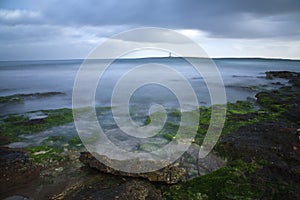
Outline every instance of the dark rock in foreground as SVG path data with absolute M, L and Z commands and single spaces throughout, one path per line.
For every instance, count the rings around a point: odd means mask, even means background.
M 237 160 L 241 159 L 247 163 L 255 163 L 264 162 L 264 165 L 258 169 L 247 174 L 248 180 L 250 184 L 260 186 L 255 190 L 258 190 L 260 194 L 258 199 L 284 199 L 299 199 L 300 193 L 300 170 L 299 166 L 300 160 L 300 142 L 297 133 L 296 128 L 291 127 L 287 124 L 280 122 L 268 122 L 266 123 L 259 123 L 252 125 L 242 127 L 230 135 L 223 136 L 220 142 L 223 148 L 223 152 L 232 160 Z
M 22 151 L 21 150 L 6 148 L 0 148 L 0 175 L 1 173 L 0 182 L 0 190 L 1 192 L 6 191 L 8 187 L 9 188 L 19 184 L 26 183 L 38 177 L 39 176 L 40 168 L 29 160 L 28 156 Z
M 120 178 L 114 177 L 116 178 L 111 177 L 109 178 L 99 174 L 93 177 L 82 184 L 75 186 L 60 194 L 53 197 L 52 199 L 65 199 L 63 200 L 83 199 L 111 200 L 119 199 L 126 200 L 158 200 L 162 199 L 161 192 L 160 190 L 155 188 L 155 186 L 148 182 L 141 180 L 136 180 L 132 179 L 126 180 L 120 180 Z
M 82 152 L 79 159 L 81 162 L 90 167 L 98 170 L 102 172 L 120 176 L 143 178 L 147 179 L 152 182 L 163 182 L 169 184 L 173 184 L 181 181 L 185 178 L 186 172 L 186 170 L 173 165 L 170 165 L 162 169 L 156 171 L 145 173 L 131 173 L 119 171 L 107 166 L 96 159 L 93 155 L 88 152 Z M 107 160 L 111 160 L 105 156 L 101 155 L 101 158 Z
M 11 196 L 4 199 L 5 200 L 34 200 L 32 198 L 24 196 L 16 195 L 12 196 Z
M 276 161 L 281 158 L 289 160 L 293 158 L 300 161 L 300 142 L 298 138 L 296 128 L 290 127 L 284 123 L 274 122 L 264 122 L 242 127 L 233 133 L 222 137 L 220 142 L 225 145 L 225 144 L 232 149 L 232 155 L 244 154 L 244 157 L 248 156 L 249 157 L 255 156 L 263 159 L 272 160 Z

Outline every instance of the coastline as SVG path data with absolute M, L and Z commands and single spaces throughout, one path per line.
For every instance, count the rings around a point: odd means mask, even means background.
M 299 73 L 288 73 L 280 76 L 289 80 L 292 86 L 283 86 L 277 90 L 257 92 L 255 102 L 239 101 L 227 104 L 227 120 L 220 139 L 214 150 L 215 154 L 227 160 L 226 165 L 215 171 L 175 185 L 169 185 L 123 176 L 117 176 L 100 173 L 81 164 L 78 159 L 79 155 L 84 149 L 78 137 L 71 138 L 50 137 L 38 146 L 21 149 L 15 149 L 1 148 L 1 172 L 6 175 L 1 177 L 1 199 L 16 194 L 21 190 L 23 195 L 35 198 L 71 199 L 85 195 L 94 195 L 109 191 L 113 198 L 121 194 L 115 191 L 121 191 L 129 196 L 138 198 L 142 191 L 158 199 L 198 199 L 215 198 L 219 199 L 240 198 L 258 198 L 291 199 L 299 197 L 299 190 L 300 172 L 299 165 L 300 161 L 299 126 L 300 89 L 297 81 L 300 77 Z M 48 117 L 44 119 L 32 119 L 19 117 L 12 115 L 6 117 L 1 125 L 1 141 L 7 141 L 3 145 L 19 140 L 16 131 L 20 134 L 34 134 L 54 126 L 64 125 L 72 121 L 71 109 L 61 109 L 59 110 L 43 111 Z M 199 123 L 200 127 L 194 143 L 200 145 L 209 123 L 210 108 L 202 108 L 201 113 L 202 117 Z M 279 76 L 278 72 L 266 73 L 266 78 L 275 78 Z M 44 186 L 39 193 L 29 185 L 37 185 L 37 183 Z M 29 174 L 25 174 L 19 168 L 20 164 L 25 167 L 25 171 L 29 169 Z M 24 182 L 20 181 L 24 175 L 33 179 Z M 54 191 L 50 189 L 49 181 L 56 186 Z M 137 183 L 141 184 L 142 189 L 132 187 Z M 61 176 L 67 177 L 67 181 L 61 180 Z M 6 185 L 14 179 L 11 186 Z M 134 188 L 132 193 L 128 192 L 130 188 Z M 60 183 L 65 187 L 59 187 Z

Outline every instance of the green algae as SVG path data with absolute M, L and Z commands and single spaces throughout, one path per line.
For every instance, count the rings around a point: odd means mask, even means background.
M 50 110 L 41 110 L 42 113 L 48 117 L 44 119 L 37 122 L 38 121 L 31 120 L 25 115 L 9 115 L 1 118 L 0 132 L 1 136 L 8 137 L 10 140 L 10 142 L 18 141 L 20 140 L 19 136 L 22 135 L 27 134 L 31 134 L 43 131 L 48 129 L 54 126 L 57 126 L 72 122 L 73 120 L 72 114 L 72 110 L 70 109 L 62 108 L 64 109 Z M 0 144 L 4 144 L 6 143 L 2 143 Z
M 65 139 L 65 137 L 63 136 L 49 136 L 48 138 L 43 141 L 44 142 L 52 142 L 61 141 Z
M 0 104 L 9 103 L 23 102 L 23 99 L 15 95 L 11 95 L 13 96 L 1 96 L 0 99 Z
M 239 160 L 235 160 L 230 162 L 225 166 L 209 174 L 195 178 L 187 182 L 175 185 L 163 190 L 163 199 L 173 200 L 186 199 L 221 199 L 219 200 L 228 199 L 281 199 L 294 199 L 294 194 L 292 193 L 297 191 L 297 186 L 283 184 L 279 181 L 273 181 L 263 177 L 258 173 L 270 164 L 267 160 L 260 160 L 250 163 Z
M 56 135 L 54 136 L 50 136 L 42 141 L 40 144 L 41 145 L 56 147 L 61 147 L 65 141 L 67 139 L 63 136 Z
M 173 109 L 169 111 L 168 114 L 169 116 L 174 117 L 180 118 L 181 116 L 181 111 L 177 109 Z
M 63 156 L 61 154 L 63 150 L 61 149 L 63 148 L 57 148 L 45 145 L 41 145 L 39 146 L 31 146 L 26 148 L 29 152 L 29 157 L 33 159 L 35 162 L 40 163 L 51 162 L 55 161 L 59 161 L 63 160 Z
M 280 199 L 285 198 L 292 199 L 296 193 L 297 187 L 293 185 L 285 184 L 280 180 L 274 181 L 268 179 L 268 177 L 263 177 L 260 171 L 269 166 L 272 162 L 265 160 L 253 160 L 249 163 L 238 159 L 238 157 L 232 158 L 235 156 L 227 153 L 223 145 L 217 144 L 214 149 L 219 155 L 224 157 L 229 158 L 227 165 L 209 174 L 195 178 L 187 182 L 172 186 L 163 192 L 163 199 L 266 199 L 264 198 Z M 282 88 L 277 91 L 261 93 L 256 103 L 244 101 L 239 101 L 227 104 L 227 110 L 226 121 L 221 136 L 233 133 L 243 126 L 265 122 L 279 122 L 292 123 L 293 118 L 288 118 L 291 105 L 300 95 L 287 88 Z M 201 145 L 210 123 L 211 113 L 211 108 L 200 107 L 200 114 L 199 127 L 195 139 L 195 143 Z M 258 105 L 260 109 L 254 109 Z
M 254 112 L 254 104 L 250 102 L 246 101 L 237 101 L 234 103 L 228 103 L 227 106 L 227 113 L 230 114 L 246 114 L 252 112 Z
M 150 152 L 158 150 L 160 147 L 161 149 L 161 146 L 156 144 L 150 143 L 145 143 L 143 144 L 142 144 L 139 146 L 139 150 L 142 151 Z
M 257 102 L 260 106 L 261 107 L 261 111 L 263 111 L 279 119 L 288 123 L 292 123 L 297 124 L 299 121 L 299 107 L 297 107 L 299 104 L 300 94 L 299 89 L 288 87 L 283 87 L 279 89 L 274 91 L 266 92 L 257 94 Z
M 259 110 L 255 109 L 256 104 L 246 101 L 238 101 L 234 103 L 227 103 L 227 111 L 225 123 L 222 131 L 221 135 L 229 134 L 237 130 L 241 127 L 248 125 L 254 124 L 259 122 L 276 121 L 280 121 L 284 120 L 281 115 L 287 110 L 285 108 L 281 108 L 281 110 L 268 110 L 269 103 L 267 103 L 267 108 L 263 105 L 259 105 L 261 106 Z M 200 107 L 200 114 L 199 127 L 195 139 L 195 143 L 201 145 L 202 143 L 210 123 L 211 117 L 211 108 Z
M 80 137 L 78 136 L 76 136 L 74 137 L 68 141 L 69 147 L 70 148 L 74 148 L 72 149 L 76 148 L 84 146 L 83 145 L 83 144 Z
M 150 116 L 147 116 L 144 121 L 144 126 L 149 125 L 151 123 L 151 119 Z
M 21 103 L 23 102 L 25 98 L 32 97 L 40 97 L 40 98 L 53 96 L 56 95 L 62 95 L 65 93 L 59 92 L 46 92 L 42 93 L 38 93 L 22 94 L 16 94 L 8 96 L 1 96 L 0 99 L 0 104 L 13 103 Z
M 171 140 L 175 139 L 174 132 L 173 134 L 171 133 L 163 133 L 165 134 L 161 134 L 161 138 L 162 137 L 170 141 L 173 141 Z
M 240 160 L 237 160 L 224 167 L 209 174 L 203 176 L 197 177 L 187 182 L 172 186 L 163 192 L 163 199 L 172 199 L 176 200 L 183 199 L 253 199 L 258 198 L 261 194 L 261 190 L 258 186 L 251 184 L 251 181 L 247 178 L 248 174 L 253 174 L 264 166 L 259 163 L 246 163 Z
M 264 190 L 271 191 L 275 193 L 272 197 L 279 199 L 289 195 L 288 191 L 293 189 L 292 186 L 284 185 L 277 183 L 253 183 L 253 179 L 260 179 L 255 174 L 265 166 L 269 165 L 269 161 L 262 160 L 249 163 L 239 160 L 230 160 L 226 166 L 212 173 L 199 177 L 193 179 L 187 182 L 172 186 L 168 189 L 163 191 L 163 198 L 166 199 L 258 199 L 265 197 Z M 259 110 L 255 109 L 255 103 L 244 101 L 239 101 L 227 104 L 227 111 L 226 120 L 222 135 L 230 134 L 235 131 L 244 126 L 254 124 L 259 122 L 276 121 L 280 121 L 285 120 L 284 115 L 290 107 L 288 104 L 282 105 L 282 99 L 287 101 L 295 97 L 285 96 L 281 93 L 274 93 L 279 98 L 273 98 L 268 95 L 263 96 L 258 102 Z M 37 147 L 29 147 L 30 157 L 38 162 L 64 159 L 60 156 L 62 149 L 58 148 L 43 146 Z M 207 131 L 211 118 L 211 108 L 200 107 L 200 114 L 199 127 L 195 139 L 195 143 L 201 145 Z M 167 122 L 159 135 L 168 140 L 172 140 L 176 138 L 176 134 L 180 124 L 173 122 Z M 14 115 L 3 120 L 5 124 L 12 124 L 16 126 L 26 124 L 28 120 L 21 116 Z M 81 143 L 80 137 L 75 137 L 68 141 L 69 146 L 75 146 Z M 221 156 L 227 156 L 221 145 L 217 144 L 214 150 Z M 156 148 L 147 144 L 142 144 L 139 149 L 146 151 L 152 151 Z M 149 124 L 151 121 L 150 117 L 146 117 L 145 124 Z M 176 112 L 171 117 L 178 117 L 182 115 Z M 50 121 L 49 125 L 56 124 Z M 93 141 L 99 138 L 92 138 Z M 289 92 L 286 89 L 285 94 Z M 2 123 L 0 130 L 2 132 Z M 55 138 L 50 139 L 55 141 Z
M 75 145 L 82 144 L 81 140 L 79 136 L 75 136 L 77 137 L 74 137 L 68 141 L 69 144 L 73 146 Z

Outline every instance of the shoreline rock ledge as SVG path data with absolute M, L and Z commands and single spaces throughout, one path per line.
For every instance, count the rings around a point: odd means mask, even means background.
M 187 171 L 183 168 L 179 168 L 181 167 L 173 165 L 168 165 L 168 166 L 159 170 L 145 173 L 132 173 L 120 171 L 114 169 L 102 163 L 94 157 L 91 153 L 87 152 L 81 152 L 80 155 L 79 160 L 84 164 L 89 167 L 93 168 L 101 172 L 111 174 L 118 176 L 130 177 L 137 178 L 143 178 L 148 180 L 151 182 L 159 182 L 169 184 L 174 184 L 182 181 L 185 180 L 186 172 Z M 99 156 L 100 158 L 104 160 L 113 162 L 115 160 L 112 160 L 106 156 L 104 155 L 97 155 L 97 157 Z M 129 160 L 125 162 L 130 162 L 130 160 Z

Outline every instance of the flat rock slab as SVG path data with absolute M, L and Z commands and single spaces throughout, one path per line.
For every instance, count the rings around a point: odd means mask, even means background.
M 160 190 L 150 183 L 146 181 L 134 179 L 130 179 L 126 180 L 120 177 L 108 177 L 98 174 L 79 185 L 76 185 L 62 193 L 54 196 L 50 199 L 56 200 L 63 199 L 65 200 L 82 199 L 112 200 L 118 199 L 127 200 L 158 200 L 162 199 L 161 192 Z
M 87 152 L 81 152 L 81 154 L 79 160 L 84 164 L 90 167 L 98 170 L 104 173 L 107 173 L 119 176 L 132 177 L 140 178 L 144 178 L 152 182 L 161 182 L 169 184 L 173 184 L 181 181 L 185 179 L 186 174 L 186 170 L 182 168 L 173 165 L 169 165 L 166 167 L 159 170 L 145 173 L 132 173 L 120 171 L 114 169 L 102 163 L 94 157 L 91 153 Z M 101 160 L 104 160 L 113 162 L 113 160 L 112 160 L 107 157 L 103 155 L 97 155 L 101 157 Z M 131 160 L 127 161 L 125 162 L 131 162 L 129 161 Z

